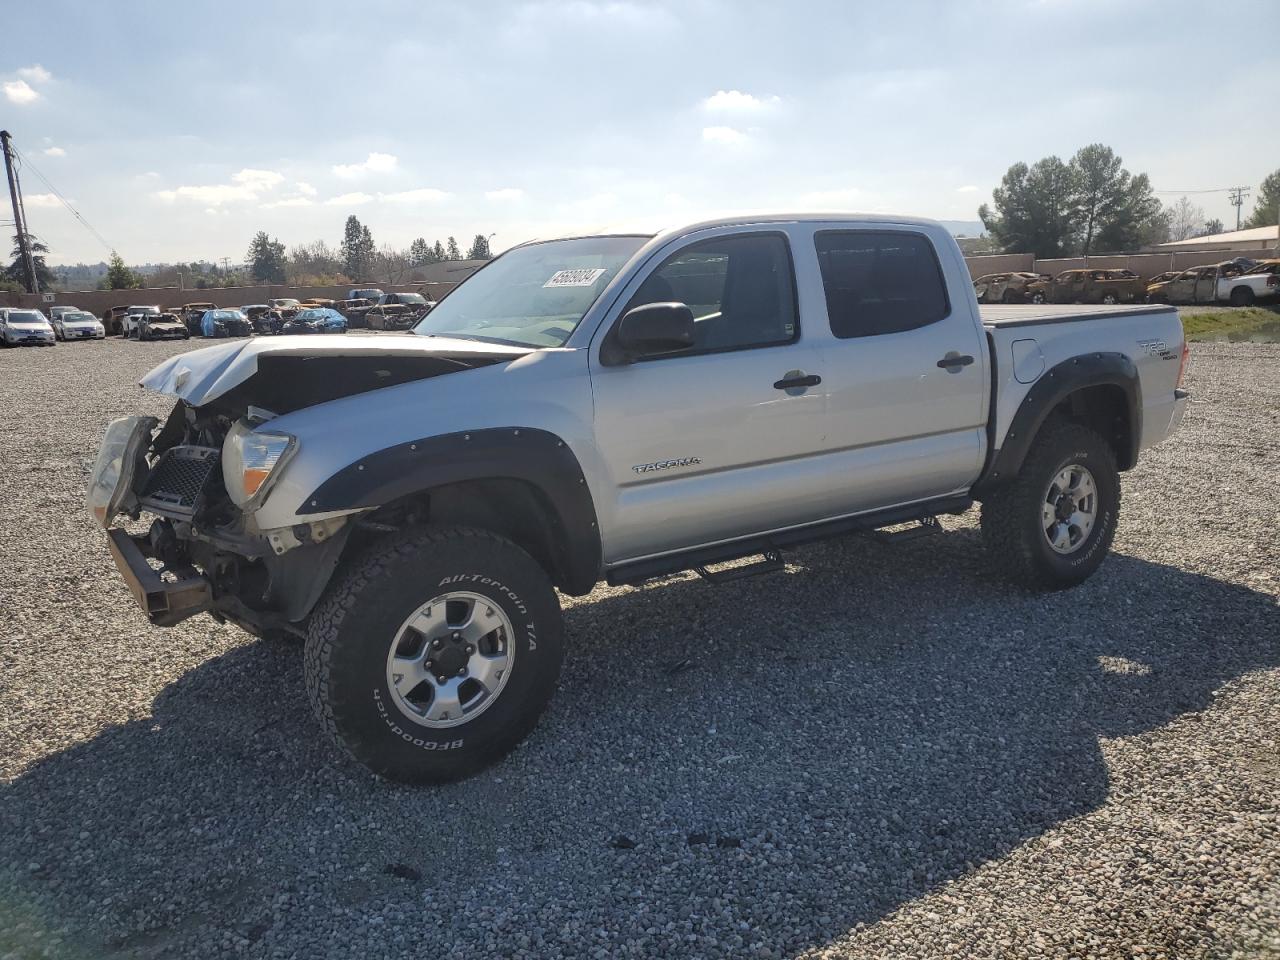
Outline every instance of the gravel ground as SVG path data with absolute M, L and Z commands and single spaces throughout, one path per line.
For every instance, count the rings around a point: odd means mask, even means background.
M 168 408 L 133 385 L 152 364 L 188 345 L 106 342 L 0 352 L 4 402 L 0 481 L 0 957 L 650 957 L 1280 957 L 1280 571 L 1276 469 L 1280 461 L 1280 345 L 1208 344 L 1196 350 L 1190 375 L 1196 399 L 1181 433 L 1128 474 L 1116 552 L 1089 584 L 1052 597 L 1020 593 L 991 574 L 970 516 L 945 520 L 945 534 L 892 547 L 861 538 L 795 551 L 785 573 L 717 588 L 688 577 L 566 601 L 569 655 L 560 692 L 535 734 L 507 760 L 467 782 L 436 790 L 392 787 L 341 761 L 320 735 L 305 703 L 298 651 L 196 618 L 168 631 L 149 628 L 133 606 L 80 502 L 86 473 L 104 424 L 113 416 Z

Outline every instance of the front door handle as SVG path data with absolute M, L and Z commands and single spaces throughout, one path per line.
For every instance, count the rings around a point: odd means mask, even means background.
M 805 388 L 817 385 L 821 383 L 821 377 L 817 375 L 803 375 L 798 370 L 795 373 L 777 381 L 773 385 L 775 389 L 784 390 L 795 388 Z
M 962 367 L 974 363 L 974 358 L 970 355 L 961 355 L 955 352 L 951 352 L 943 358 L 937 361 L 937 367 L 946 369 Z

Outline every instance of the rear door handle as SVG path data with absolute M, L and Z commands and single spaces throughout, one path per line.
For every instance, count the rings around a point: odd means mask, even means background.
M 776 381 L 773 385 L 775 389 L 784 390 L 795 388 L 803 388 L 815 386 L 821 383 L 821 377 L 816 375 L 795 375 Z
M 951 352 L 943 358 L 937 361 L 937 367 L 946 369 L 950 368 L 967 366 L 974 362 L 973 356 L 969 355 L 961 355 L 955 352 Z

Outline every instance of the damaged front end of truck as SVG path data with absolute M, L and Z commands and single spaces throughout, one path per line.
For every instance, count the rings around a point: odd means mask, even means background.
M 317 343 L 311 339 L 238 342 L 175 357 L 155 369 L 141 382 L 144 387 L 178 398 L 165 422 L 146 415 L 115 420 L 108 427 L 88 486 L 87 505 L 96 522 L 106 530 L 113 558 L 134 597 L 153 624 L 168 627 L 203 611 L 257 634 L 296 633 L 327 584 L 364 512 L 299 517 L 288 526 L 262 529 L 255 515 L 306 441 L 272 426 L 283 415 L 338 399 L 514 359 L 523 351 L 459 341 L 432 343 L 408 336 L 360 343 Z

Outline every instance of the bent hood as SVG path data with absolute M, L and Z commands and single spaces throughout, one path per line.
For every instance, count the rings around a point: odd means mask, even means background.
M 514 359 L 532 352 L 528 348 L 418 335 L 345 337 L 322 340 L 303 335 L 234 341 L 181 354 L 158 365 L 139 382 L 144 388 L 180 398 L 196 408 L 216 402 L 231 407 L 258 404 L 276 413 L 284 413 L 340 397 Z

